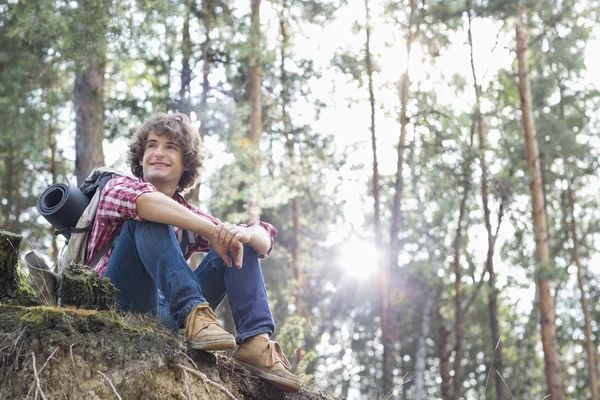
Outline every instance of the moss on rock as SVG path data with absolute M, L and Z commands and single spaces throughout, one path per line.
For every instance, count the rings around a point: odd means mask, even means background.
M 40 302 L 35 298 L 34 293 L 25 275 L 21 270 L 19 264 L 19 250 L 21 246 L 23 238 L 22 236 L 6 231 L 0 230 L 0 303 L 17 304 L 28 306 L 36 305 Z
M 101 278 L 96 271 L 85 265 L 71 264 L 64 270 L 59 289 L 60 305 L 70 305 L 82 308 L 108 310 L 106 309 L 114 308 L 118 291 L 110 282 L 108 278 Z

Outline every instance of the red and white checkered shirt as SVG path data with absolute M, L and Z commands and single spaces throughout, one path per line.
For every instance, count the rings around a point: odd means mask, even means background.
M 101 195 L 94 224 L 89 236 L 86 262 L 89 263 L 97 252 L 107 243 L 114 240 L 120 233 L 127 219 L 135 219 L 139 221 L 143 221 L 137 213 L 136 201 L 139 196 L 145 193 L 158 192 L 152 183 L 129 177 L 115 177 L 106 184 Z M 194 233 L 194 242 L 188 248 L 185 258 L 189 259 L 194 252 L 208 252 L 211 248 L 211 242 L 200 235 Z M 181 195 L 175 192 L 173 199 L 196 214 L 217 225 L 219 220 L 201 211 L 195 206 L 186 202 Z M 274 240 L 277 230 L 269 223 L 259 221 L 244 225 L 239 225 L 249 227 L 257 224 L 263 227 L 270 235 L 271 243 L 267 253 L 258 255 L 260 259 L 268 257 L 274 246 Z M 100 276 L 104 275 L 112 249 L 98 261 L 94 268 Z M 181 228 L 173 226 L 176 236 L 180 234 Z

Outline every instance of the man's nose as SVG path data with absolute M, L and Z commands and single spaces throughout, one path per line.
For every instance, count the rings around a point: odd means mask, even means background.
M 164 149 L 162 146 L 156 146 L 154 153 L 154 157 L 163 157 Z

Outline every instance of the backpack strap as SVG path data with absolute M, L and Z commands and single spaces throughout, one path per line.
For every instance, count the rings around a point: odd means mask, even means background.
M 183 256 L 184 254 L 184 257 L 188 250 L 189 245 L 193 242 L 193 237 L 194 239 L 193 233 L 187 230 L 183 229 L 181 232 L 182 236 L 182 239 L 180 243 L 179 242 L 180 246 Z
M 92 268 L 96 267 L 95 266 L 105 254 L 107 254 L 109 250 L 113 247 L 116 242 L 118 238 L 118 235 L 114 240 L 110 241 L 103 245 L 101 249 L 96 253 L 90 262 L 88 266 Z
M 93 268 L 99 261 L 114 245 L 118 239 L 118 235 L 111 241 L 109 241 L 102 246 L 100 250 L 96 253 L 92 259 L 90 260 L 89 267 Z M 98 184 L 97 191 L 101 192 L 105 186 L 114 176 L 109 174 L 101 178 Z M 83 232 L 87 232 L 91 230 L 94 224 L 90 224 L 88 227 L 82 228 L 71 228 L 71 232 L 74 232 L 78 233 Z M 87 248 L 86 251 L 87 254 Z

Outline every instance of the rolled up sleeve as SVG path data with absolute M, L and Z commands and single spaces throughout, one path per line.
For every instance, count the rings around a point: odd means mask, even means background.
M 150 182 L 141 182 L 129 177 L 118 177 L 110 180 L 103 189 L 102 196 L 102 201 L 98 209 L 96 218 L 107 221 L 122 219 L 134 219 L 140 221 L 144 220 L 138 215 L 136 202 L 138 197 L 143 194 L 157 192 L 157 189 Z
M 269 248 L 267 252 L 263 254 L 259 254 L 259 258 L 262 259 L 269 257 L 274 247 L 274 238 L 278 232 L 275 227 L 269 223 L 262 221 L 257 221 L 249 224 L 242 224 L 239 226 L 251 227 L 257 225 L 261 226 L 269 234 L 270 240 L 270 244 Z

